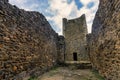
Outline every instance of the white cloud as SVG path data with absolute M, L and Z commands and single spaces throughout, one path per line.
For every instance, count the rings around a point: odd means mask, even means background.
M 24 4 L 28 1 L 26 0 L 9 0 L 9 4 L 10 2 L 11 4 L 16 5 L 21 8 L 25 9 Z
M 53 12 L 56 11 L 57 11 L 57 13 L 54 17 L 50 18 L 47 18 L 54 21 L 55 21 L 55 22 L 59 27 L 61 30 L 59 34 L 62 34 L 62 18 L 66 18 L 70 19 L 74 18 L 79 17 L 83 14 L 87 15 L 86 16 L 86 18 L 88 29 L 89 34 L 91 32 L 91 28 L 94 17 L 98 7 L 99 1 L 97 0 L 80 0 L 80 1 L 84 6 L 79 10 L 77 9 L 77 5 L 76 7 L 74 0 L 71 4 L 67 4 L 66 0 L 50 0 L 50 8 Z M 87 6 L 91 1 L 92 3 L 93 1 L 94 5 L 93 7 L 89 9 Z M 72 15 L 71 17 L 70 13 L 71 15 L 73 12 L 74 16 Z
M 9 0 L 10 3 L 16 4 L 20 3 L 18 4 L 22 4 L 26 3 L 27 0 Z
M 81 1 L 83 5 L 86 5 L 92 1 L 95 1 L 93 0 L 80 0 L 80 3 Z
M 47 17 L 48 20 L 52 20 L 55 21 L 56 25 L 58 26 L 58 28 L 60 28 L 60 32 L 58 32 L 60 35 L 62 34 L 62 18 L 71 18 L 71 16 L 69 16 L 73 12 L 74 9 L 77 12 L 77 7 L 75 6 L 75 3 L 73 2 L 71 4 L 67 4 L 67 1 L 66 0 L 50 0 L 50 8 L 49 9 L 51 9 L 52 12 L 56 12 L 55 16 L 52 17 Z M 57 11 L 57 12 L 56 11 Z
M 91 28 L 92 22 L 94 18 L 97 8 L 98 8 L 99 0 L 80 0 L 80 1 L 83 5 L 83 7 L 79 10 L 78 10 L 74 0 L 71 0 L 73 1 L 69 4 L 68 5 L 67 0 L 48 0 L 49 5 L 47 9 L 46 7 L 46 9 L 40 6 L 42 4 L 45 5 L 47 4 L 41 2 L 41 4 L 40 3 L 38 4 L 34 3 L 34 0 L 33 3 L 32 2 L 30 6 L 26 5 L 26 3 L 30 3 L 28 2 L 32 0 L 9 0 L 10 3 L 17 5 L 17 6 L 26 10 L 37 10 L 37 8 L 38 6 L 40 10 L 41 7 L 41 9 L 43 8 L 44 13 L 45 11 L 51 14 L 54 14 L 54 16 L 45 15 L 49 22 L 50 21 L 54 21 L 53 25 L 55 25 L 52 27 L 55 27 L 54 29 L 56 30 L 59 34 L 62 34 L 62 18 L 72 19 L 75 18 L 79 17 L 83 14 L 87 15 L 86 16 L 86 18 L 88 29 L 89 34 L 91 32 Z M 86 6 L 90 3 L 93 2 L 94 4 L 95 5 L 91 8 L 89 8 Z M 59 29 L 56 29 L 55 28 L 56 28 L 56 25 Z M 39 9 L 38 11 L 40 11 Z
M 80 0 L 81 3 L 85 6 L 91 2 L 94 2 L 96 4 L 100 1 L 98 0 Z
M 24 9 L 28 11 L 32 11 L 36 9 L 38 6 L 39 8 L 39 5 L 34 3 L 32 3 L 29 7 L 28 4 L 30 0 L 9 0 L 9 4 L 10 3 L 14 5 L 17 5 L 19 8 Z

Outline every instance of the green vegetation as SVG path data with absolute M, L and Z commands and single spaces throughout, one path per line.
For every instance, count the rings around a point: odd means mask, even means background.
M 58 66 L 53 66 L 55 67 L 52 67 L 50 72 L 50 76 L 52 76 L 56 74 L 57 74 L 57 72 Z
M 58 68 L 58 66 L 55 66 L 51 68 L 51 70 L 56 71 Z
M 92 72 L 96 77 L 97 78 L 100 80 L 105 80 L 98 72 L 98 71 L 94 69 L 93 71 L 92 69 Z
M 27 80 L 38 80 L 37 77 L 31 77 Z

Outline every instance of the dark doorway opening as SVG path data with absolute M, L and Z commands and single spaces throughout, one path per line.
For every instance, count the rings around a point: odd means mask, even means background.
M 77 53 L 75 51 L 73 54 L 73 60 L 76 61 L 77 61 Z

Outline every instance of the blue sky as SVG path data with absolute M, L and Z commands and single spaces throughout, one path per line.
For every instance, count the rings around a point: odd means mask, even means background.
M 62 18 L 72 19 L 75 18 L 79 17 L 83 14 L 87 15 L 86 16 L 88 32 L 90 33 L 91 31 L 91 26 L 96 12 L 98 8 L 99 0 L 9 0 L 10 3 L 19 7 L 20 8 L 24 9 L 28 11 L 37 11 L 43 14 L 47 19 L 51 25 L 54 30 L 61 35 L 62 33 Z

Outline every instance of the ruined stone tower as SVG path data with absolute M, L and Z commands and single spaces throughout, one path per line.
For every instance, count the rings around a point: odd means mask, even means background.
M 80 17 L 75 19 L 69 20 L 68 21 L 65 17 L 63 20 L 63 34 L 65 38 L 66 47 L 65 54 L 65 60 L 66 62 L 75 61 L 84 61 L 88 60 L 88 56 L 86 50 L 86 40 L 87 28 L 85 15 L 83 15 Z

